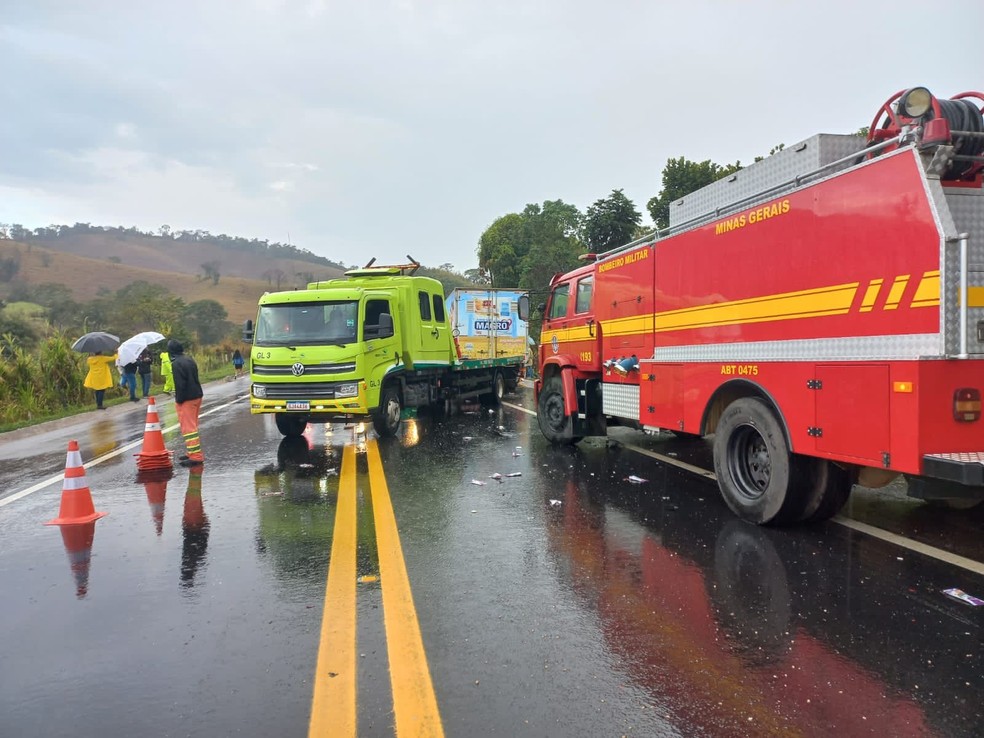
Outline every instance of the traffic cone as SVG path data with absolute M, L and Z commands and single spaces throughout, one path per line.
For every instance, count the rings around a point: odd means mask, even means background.
M 69 442 L 60 508 L 58 517 L 45 523 L 47 525 L 72 525 L 92 522 L 108 513 L 95 511 L 87 483 L 77 440 L 70 440 Z
M 136 466 L 140 471 L 153 470 L 172 469 L 171 452 L 165 448 L 160 422 L 154 397 L 148 397 L 148 404 L 144 438 L 141 452 L 135 455 L 137 459 Z
M 87 592 L 91 556 L 95 527 L 95 520 L 87 523 L 71 525 L 62 525 L 60 529 L 65 549 L 69 559 L 71 569 L 76 585 L 76 596 L 80 599 L 84 598 Z

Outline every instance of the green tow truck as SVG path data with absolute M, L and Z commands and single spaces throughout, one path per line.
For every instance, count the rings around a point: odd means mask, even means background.
M 309 283 L 307 289 L 267 293 L 260 298 L 256 321 L 246 320 L 242 338 L 251 344 L 251 414 L 275 413 L 277 427 L 284 436 L 300 436 L 309 422 L 348 422 L 369 419 L 380 436 L 395 436 L 402 418 L 424 407 L 439 413 L 451 412 L 461 400 L 477 396 L 490 403 L 499 403 L 506 388 L 516 386 L 523 366 L 524 348 L 480 358 L 465 358 L 457 345 L 461 331 L 453 325 L 440 281 L 414 275 L 420 265 L 411 259 L 410 265 L 368 266 L 346 272 L 345 278 Z M 498 290 L 483 290 L 493 299 Z M 485 321 L 495 331 L 498 321 Z

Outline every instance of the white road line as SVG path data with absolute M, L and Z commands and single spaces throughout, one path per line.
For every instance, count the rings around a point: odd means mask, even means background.
M 864 523 L 840 516 L 836 516 L 830 521 L 845 527 L 931 558 L 966 570 L 978 574 L 984 575 L 984 564 L 973 560 L 890 532 Z M 625 448 L 674 466 L 694 473 L 710 480 L 718 480 L 715 473 L 637 446 L 619 441 Z M 502 404 L 535 417 L 536 413 L 518 405 L 504 402 Z
M 0 500 L 0 508 L 12 503 L 62 480 L 64 476 L 64 471 L 45 480 L 13 494 Z M 120 455 L 143 444 L 143 435 L 139 440 L 135 441 L 89 461 L 83 464 L 83 468 L 88 469 Z M 230 406 L 249 396 L 242 395 L 227 403 L 220 405 L 200 414 L 200 417 L 204 417 Z M 177 423 L 162 429 L 162 432 L 168 432 L 179 427 Z
M 950 552 L 912 540 L 867 524 L 840 516 L 835 516 L 831 521 L 851 529 L 899 546 L 949 564 L 962 568 L 975 573 L 984 575 L 984 564 Z

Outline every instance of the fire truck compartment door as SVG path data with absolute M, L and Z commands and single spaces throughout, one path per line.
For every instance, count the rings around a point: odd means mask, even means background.
M 815 378 L 821 381 L 819 388 L 804 390 L 815 393 L 816 422 L 815 429 L 817 451 L 852 457 L 881 466 L 883 453 L 890 452 L 890 373 L 888 364 L 823 364 L 816 366 Z
M 683 430 L 684 402 L 682 389 L 683 383 L 683 365 L 659 363 L 644 360 L 640 362 L 641 370 L 640 393 L 640 421 L 643 425 L 673 430 Z

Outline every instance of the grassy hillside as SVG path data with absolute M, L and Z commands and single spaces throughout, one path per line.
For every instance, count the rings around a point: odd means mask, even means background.
M 72 290 L 74 299 L 81 302 L 88 301 L 102 294 L 111 293 L 135 281 L 141 280 L 162 285 L 189 304 L 197 300 L 212 299 L 222 304 L 228 312 L 229 320 L 238 322 L 255 316 L 257 300 L 266 291 L 274 289 L 265 280 L 240 278 L 221 275 L 218 285 L 192 274 L 159 270 L 87 257 L 9 241 L 0 241 L 0 257 L 7 258 L 18 253 L 21 265 L 13 281 L 37 285 L 47 283 L 63 284 Z M 285 281 L 280 287 L 287 290 L 295 285 Z
M 330 266 L 297 259 L 275 257 L 209 241 L 180 241 L 139 234 L 107 232 L 64 236 L 48 240 L 31 239 L 32 248 L 41 247 L 57 253 L 66 253 L 102 260 L 114 259 L 125 265 L 160 271 L 203 275 L 202 263 L 217 262 L 220 275 L 257 280 L 265 279 L 267 273 L 278 270 L 284 275 L 287 286 L 292 286 L 295 275 L 313 274 L 315 279 L 329 279 L 340 275 L 342 270 Z

